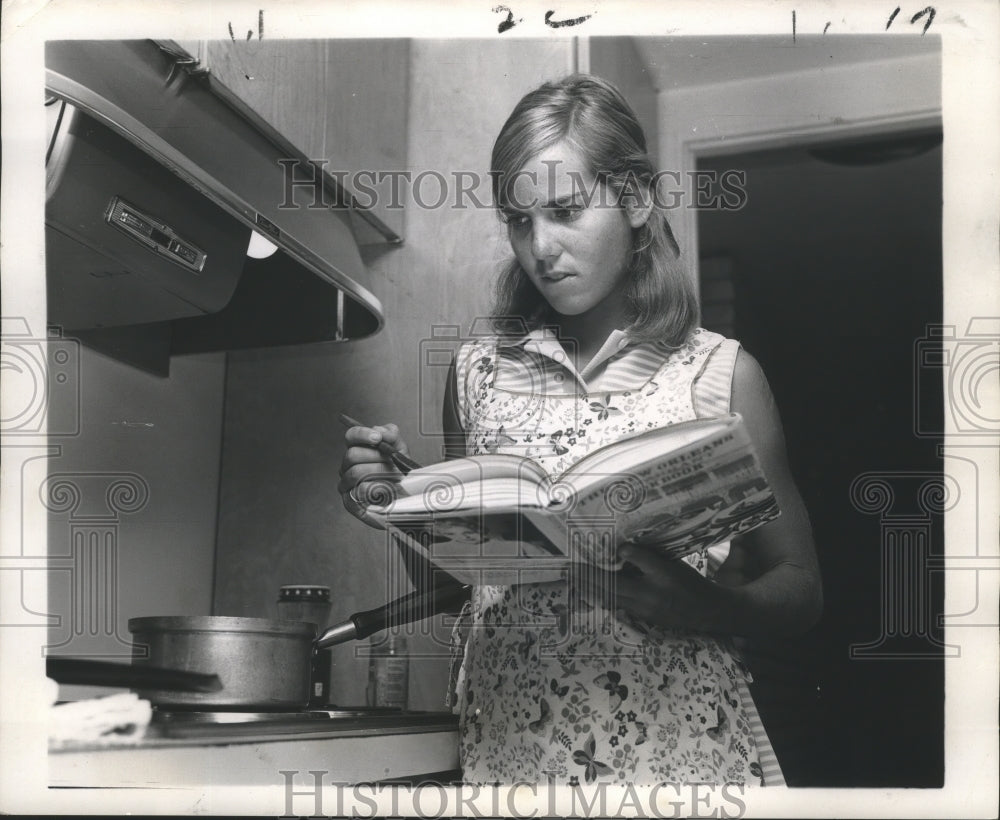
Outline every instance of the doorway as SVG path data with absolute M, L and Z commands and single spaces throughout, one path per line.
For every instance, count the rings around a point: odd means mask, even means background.
M 942 318 L 941 133 L 924 130 L 853 142 L 801 146 L 700 159 L 698 171 L 745 172 L 746 203 L 737 210 L 700 210 L 698 224 L 704 326 L 735 337 L 761 362 L 781 411 L 790 461 L 812 519 L 824 580 L 825 610 L 820 625 L 796 640 L 757 642 L 748 648 L 748 662 L 755 676 L 754 693 L 790 786 L 933 787 L 944 784 L 944 653 L 936 627 L 943 605 L 943 579 L 919 566 L 922 596 L 905 604 L 919 623 L 899 634 L 888 586 L 891 515 L 905 517 L 908 504 L 920 515 L 911 485 L 915 479 L 942 474 L 939 437 L 916 434 L 914 418 L 941 420 L 944 411 L 940 380 L 919 382 L 914 365 L 917 345 Z M 882 475 L 901 506 L 880 515 L 860 504 L 851 487 L 864 475 Z M 922 549 L 943 554 L 943 516 L 923 514 Z

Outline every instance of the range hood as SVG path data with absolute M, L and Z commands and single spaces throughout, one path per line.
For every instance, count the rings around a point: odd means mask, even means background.
M 49 324 L 101 351 L 156 373 L 167 374 L 170 355 L 362 338 L 379 330 L 384 322 L 381 303 L 364 285 L 366 277 L 347 208 L 315 207 L 315 191 L 298 186 L 288 189 L 280 160 L 289 158 L 288 146 L 279 147 L 210 89 L 205 78 L 178 68 L 178 55 L 154 41 L 50 41 L 46 46 L 46 85 L 50 115 L 50 138 L 46 169 L 46 257 Z M 278 249 L 265 259 L 246 256 L 251 237 Z M 334 191 L 325 201 L 346 201 Z

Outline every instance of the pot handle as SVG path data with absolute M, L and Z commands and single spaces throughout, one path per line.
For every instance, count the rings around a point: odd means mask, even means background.
M 58 683 L 176 691 L 205 692 L 217 692 L 223 689 L 221 679 L 216 675 L 138 664 L 128 664 L 97 660 L 60 657 L 48 657 L 46 661 L 46 676 Z

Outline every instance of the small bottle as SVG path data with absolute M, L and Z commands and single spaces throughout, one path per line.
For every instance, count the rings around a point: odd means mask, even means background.
M 367 695 L 367 703 L 368 707 L 406 709 L 408 700 L 409 662 L 406 640 L 403 635 L 392 633 L 384 634 L 380 633 L 371 639 L 371 651 L 369 665 Z
M 329 625 L 331 613 L 331 591 L 328 586 L 306 585 L 287 585 L 280 588 L 277 606 L 279 619 L 311 622 L 316 625 L 317 634 Z M 310 690 L 309 707 L 326 708 L 330 703 L 330 691 L 332 656 L 331 650 L 325 649 L 313 652 L 311 663 Z

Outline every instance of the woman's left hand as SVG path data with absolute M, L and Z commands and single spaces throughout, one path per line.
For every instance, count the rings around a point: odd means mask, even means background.
M 742 415 L 782 514 L 776 519 L 731 541 L 729 557 L 711 581 L 681 560 L 665 558 L 652 543 L 619 548 L 619 557 L 628 551 L 626 569 L 615 573 L 575 568 L 576 585 L 594 604 L 598 595 L 603 607 L 623 609 L 636 618 L 653 624 L 728 634 L 768 637 L 801 634 L 816 623 L 822 609 L 822 584 L 808 515 L 788 465 L 780 419 L 766 379 L 755 360 L 740 350 L 734 372 L 732 410 Z

